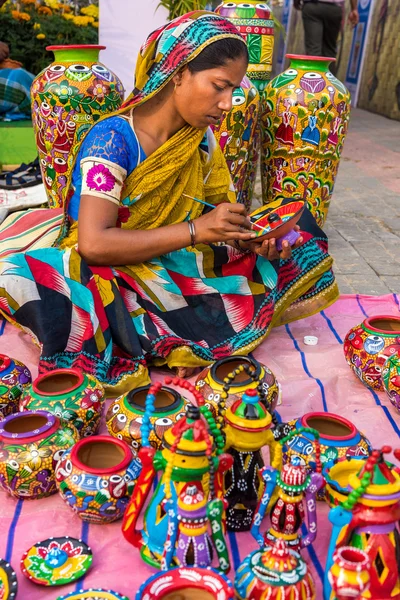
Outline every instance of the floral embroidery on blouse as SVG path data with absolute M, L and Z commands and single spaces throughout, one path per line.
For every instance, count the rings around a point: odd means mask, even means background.
M 117 164 L 105 159 L 94 157 L 87 157 L 81 160 L 82 188 L 82 194 L 95 196 L 104 198 L 118 205 L 120 203 L 122 187 L 127 174 L 126 169 Z
M 112 190 L 115 184 L 115 178 L 108 168 L 103 164 L 100 163 L 91 167 L 88 172 L 86 178 L 86 183 L 90 190 L 94 190 L 107 192 Z

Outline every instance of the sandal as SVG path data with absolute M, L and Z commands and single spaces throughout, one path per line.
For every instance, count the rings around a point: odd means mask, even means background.
M 29 164 L 22 163 L 18 168 L 13 171 L 0 173 L 0 189 L 14 190 L 34 186 L 42 183 L 42 177 L 40 167 L 39 158 L 37 158 Z

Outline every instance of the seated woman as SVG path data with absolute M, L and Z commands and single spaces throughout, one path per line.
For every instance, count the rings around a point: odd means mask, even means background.
M 251 353 L 266 337 L 273 326 L 317 312 L 336 300 L 338 292 L 332 273 L 326 238 L 308 212 L 300 223 L 302 234 L 294 249 L 285 244 L 279 256 L 274 241 L 256 242 L 243 206 L 236 203 L 225 160 L 209 128 L 232 106 L 232 93 L 245 75 L 248 59 L 246 43 L 232 24 L 215 14 L 201 11 L 187 14 L 149 35 L 138 58 L 134 91 L 118 112 L 96 124 L 84 140 L 75 166 L 65 222 L 55 247 L 15 253 L 0 261 L 0 312 L 37 338 L 42 350 L 39 368 L 41 372 L 60 367 L 76 367 L 94 375 L 114 394 L 148 382 L 148 365 L 165 365 L 181 373 L 228 355 Z M 194 197 L 215 205 L 213 211 L 196 201 Z

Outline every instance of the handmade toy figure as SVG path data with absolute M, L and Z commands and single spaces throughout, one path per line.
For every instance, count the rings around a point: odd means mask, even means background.
M 261 547 L 274 544 L 277 539 L 281 539 L 293 550 L 298 551 L 312 543 L 315 539 L 317 532 L 316 497 L 317 492 L 324 484 L 324 479 L 322 475 L 322 465 L 320 459 L 319 434 L 316 430 L 308 429 L 307 433 L 312 434 L 315 439 L 316 471 L 310 474 L 297 456 L 292 456 L 292 462 L 284 465 L 280 471 L 272 466 L 265 466 L 261 472 L 265 487 L 253 523 L 251 532 Z M 260 533 L 260 527 L 266 512 L 269 507 L 271 524 L 270 528 L 264 536 Z M 305 511 L 303 499 L 305 499 L 308 518 L 308 533 L 303 535 L 300 530 L 305 518 Z M 279 441 L 282 446 L 293 436 L 299 432 L 292 432 L 287 436 Z
M 229 571 L 229 561 L 223 526 L 224 503 L 222 496 L 221 478 L 216 476 L 217 472 L 222 474 L 232 465 L 232 458 L 222 453 L 225 445 L 223 437 L 209 410 L 207 414 L 208 420 L 212 425 L 209 433 L 197 407 L 188 404 L 185 416 L 164 433 L 163 449 L 157 451 L 148 444 L 151 427 L 150 416 L 153 412 L 155 396 L 161 385 L 157 383 L 150 387 L 146 400 L 146 409 L 142 425 L 142 446 L 139 455 L 143 468 L 123 519 L 123 534 L 128 541 L 140 549 L 143 560 L 153 566 L 167 568 L 174 565 L 208 566 L 211 562 L 212 546 L 216 551 L 220 570 Z M 142 532 L 136 529 L 137 521 L 152 486 L 157 471 L 163 471 L 145 513 Z M 175 378 L 164 381 L 187 388 L 202 403 L 202 397 L 188 381 Z
M 341 505 L 330 510 L 329 519 L 333 525 L 325 573 L 324 592 L 324 600 L 333 600 L 332 581 L 327 575 L 331 569 L 335 550 L 344 546 L 351 546 L 365 551 L 371 563 L 370 570 L 370 585 L 368 591 L 360 597 L 372 600 L 400 600 L 400 538 L 398 526 L 400 518 L 400 470 L 384 460 L 384 454 L 391 452 L 391 447 L 385 446 L 380 450 L 374 450 L 362 466 L 358 474 L 349 475 L 350 494 L 346 501 Z M 395 457 L 400 461 L 400 450 L 394 450 Z
M 239 600 L 315 600 L 315 585 L 306 563 L 298 553 L 288 548 L 283 539 L 278 539 L 272 546 L 268 546 L 263 550 L 256 550 L 246 557 L 238 569 L 235 580 L 235 590 Z

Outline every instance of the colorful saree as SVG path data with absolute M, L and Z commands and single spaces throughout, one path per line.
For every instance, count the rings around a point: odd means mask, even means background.
M 0 310 L 5 317 L 31 334 L 41 347 L 40 373 L 59 367 L 74 367 L 92 374 L 115 394 L 148 382 L 149 365 L 200 366 L 227 355 L 248 353 L 264 340 L 273 326 L 317 312 L 337 299 L 338 292 L 331 269 L 332 260 L 327 251 L 327 239 L 308 212 L 302 217 L 303 243 L 288 260 L 270 262 L 254 254 L 244 254 L 227 245 L 202 245 L 177 251 L 138 265 L 114 267 L 91 267 L 79 255 L 76 221 L 72 223 L 68 206 L 54 247 L 22 246 L 26 251 L 0 254 Z M 231 24 L 213 13 L 199 12 L 186 15 L 151 34 L 142 49 L 137 68 L 134 93 L 116 115 L 96 124 L 84 140 L 74 171 L 73 183 L 78 191 L 82 182 L 101 194 L 109 194 L 117 183 L 117 172 L 126 174 L 119 199 L 118 226 L 128 229 L 148 229 L 199 217 L 204 207 L 188 198 L 185 194 L 203 199 L 212 204 L 235 200 L 224 158 L 211 132 L 185 127 L 149 157 L 144 157 L 132 168 L 132 144 L 126 126 L 131 110 L 159 91 L 183 65 L 196 56 L 205 46 L 222 37 L 241 37 Z M 70 203 L 79 202 L 71 187 Z M 89 171 L 79 167 L 91 160 Z M 0 241 L 8 232 L 0 227 Z M 18 231 L 18 221 L 14 217 L 13 231 Z M 50 218 L 45 219 L 48 233 Z

